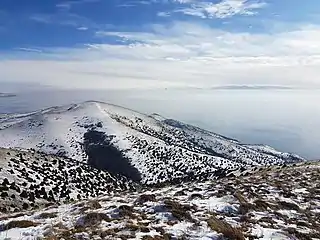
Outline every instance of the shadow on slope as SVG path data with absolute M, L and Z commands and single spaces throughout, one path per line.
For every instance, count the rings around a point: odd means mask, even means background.
M 138 183 L 141 179 L 141 174 L 137 169 L 132 166 L 128 158 L 124 156 L 123 152 L 118 149 L 111 144 L 111 140 L 113 139 L 113 136 L 108 136 L 103 132 L 97 131 L 92 129 L 87 131 L 84 135 L 84 149 L 88 157 L 88 164 L 96 168 L 101 170 L 105 170 L 113 174 L 120 174 Z

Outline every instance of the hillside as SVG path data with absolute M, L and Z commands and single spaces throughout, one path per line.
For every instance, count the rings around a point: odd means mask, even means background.
M 56 204 L 95 197 L 115 191 L 123 191 L 135 188 L 135 185 L 129 180 L 122 176 L 109 174 L 110 173 L 98 170 L 86 164 L 70 159 L 39 153 L 34 151 L 2 149 L 0 147 L 0 213 L 11 212 L 15 212 L 28 209 L 43 207 L 49 205 Z
M 217 176 L 223 176 L 235 170 L 252 168 L 259 166 L 279 165 L 294 162 L 304 161 L 299 156 L 292 154 L 279 152 L 267 146 L 259 145 L 247 145 L 223 136 L 155 114 L 148 116 L 132 110 L 109 104 L 98 102 L 85 102 L 83 103 L 51 108 L 35 112 L 23 114 L 0 115 L 0 147 L 13 148 L 35 149 L 42 152 L 70 158 L 108 172 L 114 175 L 121 175 L 133 181 L 149 185 L 160 184 L 169 182 L 174 183 L 193 180 L 202 180 L 211 179 Z
M 141 239 L 146 240 L 179 239 L 209 239 L 214 240 L 223 239 L 238 240 L 249 239 L 286 239 L 313 240 L 320 239 L 320 162 L 310 162 L 292 165 L 285 167 L 273 167 L 265 168 L 251 175 L 225 178 L 199 183 L 180 184 L 162 188 L 147 188 L 133 192 L 113 193 L 100 197 L 59 206 L 52 206 L 36 211 L 29 211 L 0 216 L 0 238 L 13 239 L 50 239 Z

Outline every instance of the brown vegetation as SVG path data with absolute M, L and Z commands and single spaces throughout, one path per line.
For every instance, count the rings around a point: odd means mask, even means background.
M 190 211 L 195 208 L 191 206 L 186 204 L 183 205 L 176 201 L 167 199 L 164 202 L 166 208 L 171 211 L 172 215 L 180 221 L 185 220 L 193 221 L 193 220 L 189 211 Z
M 118 209 L 119 211 L 119 216 L 122 217 L 126 217 L 135 218 L 134 214 L 134 210 L 132 206 L 126 205 L 121 205 L 121 207 L 120 205 Z
M 44 219 L 53 218 L 57 217 L 57 212 L 42 212 L 44 213 L 40 213 L 37 217 L 39 219 Z
M 156 201 L 156 196 L 153 194 L 142 194 L 142 196 L 141 194 L 137 200 L 137 202 L 141 204 L 147 202 L 152 202 Z
M 223 236 L 231 240 L 245 240 L 245 237 L 241 230 L 239 228 L 235 228 L 233 227 L 228 223 L 213 216 L 207 221 L 209 227 L 213 230 L 219 233 L 223 234 Z
M 101 213 L 91 212 L 79 218 L 76 224 L 76 228 L 89 227 L 99 224 L 102 220 L 107 221 L 111 220 L 110 219 L 105 213 Z
M 26 228 L 38 226 L 39 224 L 32 221 L 26 220 L 22 220 L 18 221 L 12 221 L 8 223 L 4 226 L 4 229 L 8 230 L 14 228 Z

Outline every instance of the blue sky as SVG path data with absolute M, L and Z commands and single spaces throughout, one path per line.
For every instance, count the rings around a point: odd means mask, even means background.
M 249 84 L 307 86 L 318 85 L 320 54 L 320 2 L 316 0 L 184 0 L 73 0 L 69 1 L 59 0 L 0 0 L 0 81 L 21 82 L 33 82 L 62 87 L 73 87 L 87 88 L 96 85 L 106 88 L 176 87 L 187 86 L 205 87 L 224 84 Z

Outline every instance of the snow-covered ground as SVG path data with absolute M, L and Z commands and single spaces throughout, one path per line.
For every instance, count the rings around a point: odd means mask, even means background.
M 129 192 L 114 192 L 104 196 L 88 200 L 43 208 L 36 211 L 19 212 L 7 215 L 3 214 L 0 218 L 0 239 L 114 239 L 137 239 L 150 240 L 173 239 L 196 239 L 209 240 L 228 239 L 232 240 L 253 239 L 320 239 L 320 162 L 311 162 L 298 164 L 286 167 L 270 167 L 253 174 L 245 176 L 223 178 L 216 180 L 196 183 L 180 184 L 162 188 L 144 188 L 140 190 Z
M 99 102 L 87 102 L 59 107 L 54 107 L 40 111 L 27 114 L 0 115 L 0 147 L 11 148 L 33 148 L 47 153 L 63 155 L 81 162 L 87 162 L 88 158 L 84 146 L 84 135 L 90 131 L 101 133 L 109 141 L 94 143 L 97 147 L 107 143 L 119 152 L 122 160 L 128 161 L 132 171 L 138 171 L 142 182 L 146 184 L 154 184 L 166 182 L 176 182 L 201 178 L 208 179 L 216 175 L 221 175 L 221 171 L 228 172 L 236 169 L 286 163 L 304 160 L 293 154 L 279 152 L 267 146 L 244 145 L 235 140 L 224 137 L 214 133 L 173 120 L 164 118 L 156 114 L 149 116 L 128 109 L 113 105 Z M 105 161 L 114 161 L 109 157 L 106 153 Z M 112 173 L 118 173 L 116 169 Z M 130 173 L 124 176 L 130 177 Z M 93 145 L 89 142 L 89 146 Z
M 13 212 L 56 204 L 95 197 L 115 191 L 123 191 L 136 188 L 134 183 L 122 176 L 114 175 L 107 172 L 100 171 L 83 163 L 70 159 L 38 153 L 35 151 L 0 149 L 0 212 Z

